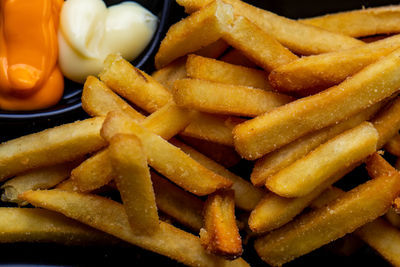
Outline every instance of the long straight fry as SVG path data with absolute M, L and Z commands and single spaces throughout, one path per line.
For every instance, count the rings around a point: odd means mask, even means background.
M 189 108 L 204 112 L 215 114 L 233 115 L 253 117 L 264 113 L 271 110 L 276 107 L 283 105 L 293 100 L 292 97 L 285 95 L 245 86 L 240 86 L 220 83 L 197 79 L 183 79 L 175 82 L 173 92 L 175 103 L 179 106 L 185 108 Z
M 381 176 L 365 183 L 346 193 L 335 201 L 330 203 L 326 206 L 300 217 L 287 225 L 260 238 L 255 241 L 255 247 L 257 252 L 263 260 L 272 265 L 276 266 L 281 265 L 309 252 L 331 241 L 339 238 L 353 231 L 362 225 L 375 219 L 385 213 L 390 206 L 392 201 L 400 192 L 400 175 L 393 175 L 391 176 Z M 348 220 L 349 216 L 351 216 L 352 220 Z
M 381 34 L 391 34 L 400 32 L 400 21 L 399 17 L 400 13 L 400 6 L 388 6 L 369 8 L 335 13 L 318 17 L 303 19 L 299 20 L 300 22 L 322 28 L 333 32 L 337 32 L 349 36 L 356 37 L 371 36 Z
M 304 136 L 285 146 L 266 155 L 257 161 L 253 169 L 251 176 L 251 180 L 254 185 L 259 186 L 264 185 L 267 178 L 275 174 L 282 169 L 288 166 L 297 160 L 301 158 L 313 150 L 321 144 L 327 141 L 337 135 L 360 124 L 360 123 L 369 119 L 383 106 L 383 103 L 377 103 L 371 107 L 348 119 L 335 125 L 330 126 Z
M 207 169 L 188 156 L 178 148 L 172 145 L 157 135 L 152 133 L 138 124 L 121 114 L 110 112 L 105 121 L 102 130 L 102 135 L 106 140 L 110 140 L 114 135 L 120 133 L 135 134 L 141 141 L 146 152 L 149 165 L 174 182 L 185 189 L 199 196 L 211 193 L 218 189 L 229 187 L 233 184 L 228 179 L 218 175 Z
M 230 64 L 219 60 L 207 58 L 195 55 L 189 55 L 186 62 L 186 68 L 187 76 L 191 78 L 211 81 L 215 82 L 259 88 L 267 90 L 272 90 L 272 86 L 268 83 L 268 79 L 267 73 L 261 70 Z
M 56 190 L 43 190 L 39 191 L 29 191 L 23 194 L 22 198 L 34 205 L 59 212 L 67 216 L 82 222 L 138 246 L 166 256 L 191 266 L 249 266 L 242 258 L 232 262 L 207 254 L 203 249 L 198 238 L 193 235 L 172 226 L 167 223 L 160 222 L 160 227 L 151 236 L 134 234 L 130 226 L 124 208 L 121 204 L 99 196 Z
M 109 156 L 115 175 L 115 180 L 123 202 L 132 230 L 137 233 L 152 234 L 159 226 L 159 221 L 154 192 L 150 176 L 150 172 L 147 163 L 146 153 L 140 141 L 136 136 L 132 135 L 117 134 L 110 140 L 109 151 Z
M 78 222 L 70 219 L 58 213 L 47 210 L 34 208 L 11 208 L 1 207 L 0 210 L 0 239 L 0 243 L 33 242 L 47 242 L 71 245 L 84 245 L 88 244 L 99 245 L 106 245 L 112 243 L 120 243 L 117 239 Z
M 270 112 L 239 125 L 234 129 L 235 147 L 242 156 L 248 159 L 255 159 L 284 145 L 308 133 L 339 122 L 374 104 L 391 95 L 400 88 L 400 49 L 398 49 L 387 56 L 365 68 L 352 77 L 346 80 L 339 85 L 330 88 L 316 95 L 311 96 L 298 100 L 277 108 Z
M 317 54 L 340 50 L 361 45 L 363 45 L 363 42 L 347 36 L 327 31 L 320 28 L 308 25 L 280 16 L 268 11 L 256 7 L 239 0 L 223 0 L 233 6 L 235 15 L 243 16 L 259 27 L 272 35 L 281 43 L 292 51 L 304 55 Z M 185 7 L 188 11 L 192 12 L 211 2 L 213 0 L 178 0 L 177 3 Z
M 317 92 L 340 83 L 348 77 L 353 75 L 369 64 L 378 60 L 379 58 L 388 54 L 400 47 L 400 35 L 390 37 L 362 46 L 334 52 L 301 58 L 288 64 L 282 66 L 275 69 L 270 73 L 269 78 L 271 85 L 279 91 L 286 92 L 297 92 L 300 94 L 306 94 L 309 90 L 313 93 Z
M 24 203 L 18 199 L 18 195 L 26 191 L 30 190 L 43 189 L 47 189 L 51 188 L 56 185 L 70 176 L 71 170 L 78 164 L 75 162 L 69 162 L 52 166 L 35 169 L 14 177 L 3 184 L 0 188 L 4 191 L 1 196 L 1 200 L 5 202 L 14 202 L 23 205 L 28 203 Z
M 170 27 L 164 39 L 161 43 L 159 50 L 155 57 L 155 65 L 157 69 L 163 67 L 176 59 L 189 53 L 194 52 L 216 41 L 221 38 L 222 34 L 221 25 L 229 25 L 233 19 L 232 7 L 219 0 L 217 0 L 201 10 L 184 19 Z
M 106 145 L 105 141 L 100 135 L 100 130 L 104 120 L 102 117 L 98 117 L 59 126 L 54 128 L 48 129 L 41 132 L 25 136 L 0 144 L 0 181 L 4 179 L 31 169 L 40 167 L 53 165 L 64 162 L 74 160 L 83 156 L 88 153 L 95 151 Z
M 234 174 L 225 168 L 202 154 L 198 152 L 194 149 L 182 143 L 177 140 L 171 140 L 171 143 L 180 148 L 192 158 L 198 162 L 205 167 L 216 173 L 221 176 L 225 177 L 233 182 L 232 188 L 235 193 L 235 204 L 240 208 L 248 211 L 252 210 L 261 198 L 262 196 L 262 191 L 252 186 L 249 182 L 238 176 Z
M 316 187 L 338 171 L 351 165 L 361 161 L 369 155 L 375 152 L 379 136 L 377 131 L 370 122 L 364 122 L 358 126 L 343 133 L 323 144 L 307 155 L 270 177 L 266 181 L 266 186 L 275 193 L 285 197 L 296 197 L 303 196 L 309 193 Z

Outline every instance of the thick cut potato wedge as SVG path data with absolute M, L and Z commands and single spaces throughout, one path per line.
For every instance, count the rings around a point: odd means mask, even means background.
M 147 235 L 137 235 L 132 230 L 123 206 L 116 202 L 109 199 L 94 195 L 57 190 L 43 190 L 39 191 L 30 191 L 26 192 L 22 195 L 22 199 L 27 201 L 36 206 L 48 209 L 62 213 L 67 216 L 74 219 L 117 237 L 128 242 L 146 249 L 166 256 L 188 265 L 193 266 L 250 266 L 242 259 L 238 259 L 232 262 L 206 253 L 202 247 L 199 238 L 191 234 L 177 228 L 167 223 L 160 222 L 160 227 L 151 236 Z

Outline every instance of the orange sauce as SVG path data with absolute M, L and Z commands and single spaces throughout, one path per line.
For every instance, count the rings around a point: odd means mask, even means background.
M 63 94 L 64 84 L 63 77 L 57 64 L 58 54 L 57 29 L 58 27 L 60 11 L 64 0 L 0 0 L 0 109 L 7 110 L 32 110 L 45 108 L 53 105 L 57 103 Z

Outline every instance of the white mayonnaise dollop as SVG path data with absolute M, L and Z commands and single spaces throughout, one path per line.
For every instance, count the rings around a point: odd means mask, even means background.
M 60 25 L 58 34 L 59 44 L 59 63 L 62 71 L 65 76 L 70 79 L 77 82 L 83 83 L 88 75 L 96 75 L 102 70 L 104 59 L 111 53 L 120 53 L 122 57 L 130 61 L 134 59 L 141 53 L 151 40 L 157 28 L 157 17 L 140 5 L 134 2 L 125 2 L 107 8 L 102 0 L 67 0 L 63 5 L 60 17 Z

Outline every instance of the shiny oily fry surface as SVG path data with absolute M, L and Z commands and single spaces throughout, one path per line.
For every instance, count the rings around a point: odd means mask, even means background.
M 364 8 L 352 11 L 340 12 L 317 17 L 298 20 L 303 23 L 319 27 L 334 32 L 341 33 L 348 36 L 357 37 L 369 36 L 381 34 L 391 34 L 400 32 L 400 6 L 396 5 L 390 5 L 392 6 L 387 6 L 372 8 Z
M 241 239 L 238 228 L 236 224 L 235 214 L 234 191 L 219 191 L 208 196 L 207 200 L 204 207 L 204 227 L 200 231 L 200 240 L 203 246 L 210 253 L 223 256 L 229 259 L 233 259 L 239 257 L 243 252 Z
M 256 159 L 267 153 L 272 151 L 308 133 L 339 122 L 380 101 L 396 92 L 400 87 L 400 49 L 398 49 L 387 56 L 363 69 L 355 75 L 336 86 L 330 88 L 318 94 L 300 99 L 287 104 L 239 125 L 234 130 L 234 136 L 235 146 L 240 155 L 248 159 Z
M 344 50 L 301 58 L 288 64 L 282 66 L 275 69 L 270 73 L 269 78 L 271 85 L 279 91 L 286 92 L 296 92 L 299 94 L 304 95 L 310 92 L 314 93 L 335 85 L 340 83 L 348 77 L 353 75 L 368 65 L 376 61 L 381 57 L 386 55 L 400 47 L 400 35 L 396 35 L 388 38 L 357 47 Z
M 365 44 L 364 43 L 356 39 L 344 35 L 331 32 L 290 19 L 280 16 L 268 11 L 256 7 L 239 0 L 223 0 L 233 6 L 235 15 L 243 16 L 262 29 L 268 32 L 276 38 L 281 43 L 295 53 L 306 55 L 323 53 L 340 50 L 361 45 Z M 177 0 L 177 3 L 185 7 L 188 12 L 192 12 L 204 6 L 213 0 Z
M 272 90 L 271 86 L 268 82 L 267 73 L 261 70 L 230 64 L 219 60 L 207 58 L 195 55 L 189 55 L 186 62 L 186 68 L 187 76 L 191 78 L 229 84 L 247 86 L 268 90 Z
M 202 166 L 183 152 L 178 148 L 172 145 L 157 135 L 152 133 L 138 124 L 121 114 L 110 112 L 106 119 L 102 129 L 102 136 L 109 141 L 114 135 L 119 133 L 134 134 L 140 139 L 146 152 L 149 165 L 174 182 L 185 189 L 199 196 L 209 194 L 220 188 L 226 188 L 231 186 L 232 182 L 225 178 L 216 174 Z
M 250 266 L 242 259 L 238 259 L 232 262 L 206 253 L 201 246 L 199 238 L 189 233 L 183 231 L 167 223 L 161 222 L 159 229 L 150 236 L 146 235 L 137 235 L 132 230 L 123 206 L 116 202 L 99 196 L 58 190 L 26 191 L 22 196 L 23 199 L 37 206 L 59 212 L 69 217 L 82 222 L 102 231 L 106 232 L 128 242 L 146 249 L 169 257 L 190 266 Z
M 113 169 L 118 190 L 120 193 L 124 207 L 127 213 L 128 219 L 133 231 L 139 234 L 141 233 L 151 235 L 159 226 L 159 219 L 152 182 L 150 176 L 150 171 L 147 162 L 146 152 L 143 147 L 141 142 L 135 135 L 121 134 L 117 134 L 111 138 L 109 148 L 109 158 Z
M 381 176 L 365 183 L 346 193 L 335 201 L 330 203 L 326 206 L 304 215 L 279 229 L 255 241 L 255 247 L 257 252 L 262 259 L 273 266 L 279 266 L 339 238 L 365 224 L 384 214 L 390 206 L 393 200 L 400 192 L 400 175 L 393 175 L 391 176 Z
M 370 122 L 364 122 L 358 126 L 339 135 L 318 147 L 307 155 L 270 177 L 266 181 L 266 185 L 268 189 L 277 194 L 286 197 L 296 197 L 303 196 L 309 193 L 320 184 L 337 172 L 345 168 L 362 160 L 376 151 L 376 147 L 378 139 L 378 132 Z
M 155 65 L 158 70 L 174 60 L 189 53 L 194 52 L 218 40 L 222 35 L 221 25 L 229 25 L 233 20 L 233 13 L 232 6 L 219 0 L 216 0 L 197 12 L 196 12 L 170 27 L 165 37 L 161 43 L 160 47 L 155 57 Z
M 173 92 L 175 103 L 179 106 L 185 108 L 198 110 L 204 112 L 216 114 L 244 116 L 253 117 L 264 113 L 271 110 L 276 107 L 283 105 L 293 100 L 293 98 L 289 96 L 250 87 L 219 83 L 197 79 L 183 79 L 175 82 Z
M 32 134 L 20 137 L 16 139 L 0 144 L 0 181 L 12 176 L 34 168 L 53 165 L 60 163 L 77 159 L 91 152 L 97 151 L 106 144 L 105 140 L 100 136 L 100 130 L 104 120 L 102 117 L 97 117 L 63 125 Z

